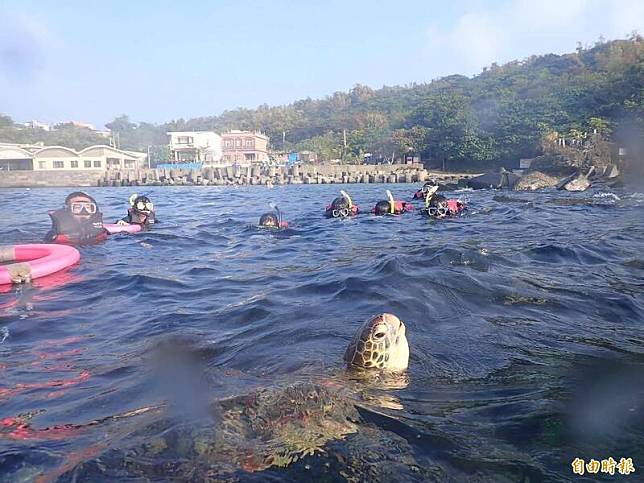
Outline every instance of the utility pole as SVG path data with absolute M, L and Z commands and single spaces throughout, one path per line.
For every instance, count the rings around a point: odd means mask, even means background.
M 150 152 L 150 146 L 148 143 L 147 148 L 147 153 L 148 169 L 152 168 L 151 167 Z
M 345 161 L 346 149 L 347 145 L 346 134 L 346 129 L 343 129 L 343 147 L 341 155 L 341 161 L 343 162 Z

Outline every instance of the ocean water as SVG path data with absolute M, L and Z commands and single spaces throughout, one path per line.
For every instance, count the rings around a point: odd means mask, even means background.
M 162 187 L 146 189 L 156 206 L 160 223 L 144 234 L 111 236 L 105 243 L 80 248 L 81 263 L 64 272 L 23 286 L 0 287 L 0 481 L 165 481 L 170 480 L 295 481 L 582 481 L 572 468 L 572 461 L 631 458 L 639 474 L 644 460 L 644 194 L 625 190 L 592 189 L 584 193 L 463 191 L 450 194 L 468 201 L 469 211 L 456 219 L 433 221 L 414 213 L 380 219 L 367 213 L 388 187 L 397 198 L 410 199 L 416 185 L 323 185 L 274 187 Z M 285 467 L 242 464 L 241 452 L 251 458 L 286 436 L 243 434 L 233 441 L 221 428 L 222 418 L 208 410 L 225 400 L 240 411 L 258 391 L 283 391 L 305 381 L 313 387 L 342 387 L 338 397 L 361 409 L 352 431 L 337 438 L 322 430 L 319 452 L 299 456 Z M 342 357 L 350 338 L 364 320 L 380 312 L 393 312 L 406 323 L 411 359 L 405 384 L 390 387 L 345 379 Z M 39 243 L 50 225 L 46 212 L 61 205 L 68 190 L 54 189 L 0 189 L 0 239 L 2 244 Z M 108 223 L 124 215 L 132 188 L 90 188 Z M 349 192 L 365 214 L 349 220 L 325 220 L 323 210 L 342 188 Z M 272 202 L 280 207 L 291 228 L 276 234 L 254 226 Z M 252 428 L 273 424 L 270 407 Z

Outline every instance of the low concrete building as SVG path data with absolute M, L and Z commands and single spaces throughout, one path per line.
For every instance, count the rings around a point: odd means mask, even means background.
M 170 132 L 166 133 L 170 136 L 170 143 L 171 161 L 178 163 L 187 163 L 200 162 L 207 166 L 221 166 L 222 154 L 222 138 L 216 133 L 212 131 L 185 131 L 183 132 Z
M 30 171 L 89 170 L 116 170 L 139 169 L 145 167 L 147 155 L 143 153 L 121 150 L 103 145 L 95 145 L 78 151 L 62 146 L 19 145 L 15 144 L 0 144 L 0 171 L 9 171 L 26 170 Z
M 249 166 L 252 164 L 265 162 L 269 160 L 268 151 L 268 145 L 269 137 L 257 131 L 248 131 L 232 130 L 222 134 L 223 150 L 222 160 L 226 163 L 235 164 L 243 166 Z
M 33 153 L 29 151 L 20 145 L 4 144 L 0 144 L 0 171 L 33 170 Z

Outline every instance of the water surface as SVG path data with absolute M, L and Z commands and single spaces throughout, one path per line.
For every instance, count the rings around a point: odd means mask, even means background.
M 392 442 L 392 451 L 360 447 L 364 440 L 351 436 L 328 444 L 326 453 L 308 457 L 285 468 L 255 472 L 239 469 L 232 477 L 244 481 L 345 480 L 353 454 L 369 456 L 374 469 L 365 479 L 389 481 L 391 476 L 378 460 L 397 459 L 406 480 L 497 481 L 580 480 L 571 471 L 572 460 L 632 457 L 638 472 L 644 460 L 644 195 L 630 191 L 516 194 L 494 200 L 495 192 L 459 192 L 471 207 L 464 217 L 436 222 L 415 214 L 380 219 L 367 214 L 348 220 L 326 220 L 322 209 L 343 187 L 366 212 L 390 189 L 398 198 L 409 199 L 416 185 L 325 185 L 266 188 L 164 187 L 147 189 L 162 222 L 146 234 L 113 236 L 101 245 L 81 247 L 81 263 L 68 271 L 22 287 L 2 288 L 0 303 L 0 481 L 30 481 L 34 478 L 93 481 L 206 477 L 202 467 L 188 474 L 189 463 L 165 451 L 141 464 L 140 438 L 169 434 L 179 426 L 206 424 L 177 415 L 198 415 L 203 402 L 252 392 L 257 387 L 281 387 L 300 380 L 341 380 L 343 351 L 360 323 L 373 314 L 390 311 L 406 322 L 411 350 L 408 386 L 384 391 L 400 404 L 362 423 L 366 433 Z M 46 212 L 61 205 L 67 192 L 60 189 L 0 190 L 0 238 L 3 244 L 39 242 L 50 226 Z M 132 188 L 91 188 L 108 222 L 123 216 Z M 281 207 L 292 228 L 276 235 L 253 227 L 272 201 Z M 176 408 L 172 416 L 162 410 L 112 417 L 162 403 Z

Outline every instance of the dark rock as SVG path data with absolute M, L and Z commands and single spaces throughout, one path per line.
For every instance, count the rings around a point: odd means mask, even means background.
M 580 173 L 567 178 L 561 181 L 557 187 L 557 189 L 564 189 L 568 191 L 584 191 L 590 187 L 591 185 L 589 178 L 595 174 L 595 168 L 593 165 L 588 171 L 585 175 Z
M 531 203 L 531 201 L 526 199 L 511 197 L 504 195 L 495 195 L 492 200 L 502 203 Z
M 512 189 L 520 177 L 503 169 L 501 172 L 495 173 L 488 173 L 472 178 L 467 181 L 467 186 L 473 189 L 495 189 L 508 188 Z
M 558 181 L 557 177 L 550 176 L 538 171 L 532 171 L 521 177 L 514 186 L 514 190 L 519 191 L 530 191 L 540 189 L 557 187 Z
M 445 191 L 454 191 L 460 188 L 461 187 L 457 184 L 451 183 L 448 183 L 444 184 L 439 184 L 438 192 Z

